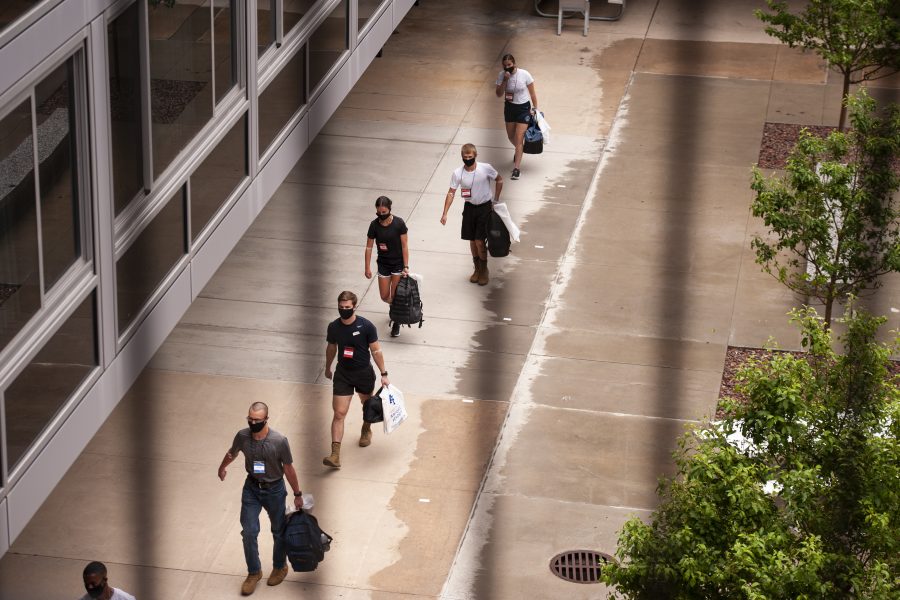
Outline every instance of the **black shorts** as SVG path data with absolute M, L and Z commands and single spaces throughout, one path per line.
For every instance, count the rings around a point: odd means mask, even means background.
M 367 368 L 352 370 L 339 367 L 335 370 L 333 377 L 333 395 L 338 396 L 352 396 L 355 390 L 358 393 L 371 395 L 375 387 L 375 370 L 370 366 Z
M 530 101 L 522 104 L 516 104 L 504 101 L 504 119 L 506 123 L 518 123 L 529 124 L 531 120 L 531 106 Z
M 393 275 L 401 275 L 404 267 L 402 260 L 398 261 L 382 261 L 380 258 L 377 262 L 377 272 L 380 277 L 389 277 Z
M 465 202 L 461 231 L 461 238 L 464 240 L 485 240 L 487 237 L 491 211 L 493 202 L 489 201 L 479 205 L 476 205 L 469 202 Z

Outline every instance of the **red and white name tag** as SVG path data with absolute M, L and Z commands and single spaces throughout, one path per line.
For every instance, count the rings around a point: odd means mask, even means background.
M 464 198 L 470 198 L 472 194 L 471 193 L 471 189 L 469 188 L 462 188 L 461 191 L 461 197 Z
M 382 251 L 387 251 L 387 244 L 385 243 L 379 243 L 378 246 L 379 250 Z
M 352 347 L 344 347 L 343 352 L 343 357 L 348 359 L 352 359 L 354 355 L 354 348 Z
M 505 100 L 508 101 L 512 101 L 514 96 L 513 92 L 506 92 L 505 95 Z

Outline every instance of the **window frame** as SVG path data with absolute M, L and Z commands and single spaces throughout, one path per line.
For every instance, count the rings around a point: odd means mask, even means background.
M 36 331 L 28 350 L 17 357 L 15 368 L 5 371 L 0 388 L 0 422 L 3 428 L 0 434 L 3 443 L 0 489 L 10 489 L 24 474 L 51 437 L 54 435 L 75 409 L 86 393 L 97 381 L 103 373 L 101 342 L 99 278 L 95 276 L 82 282 L 67 294 L 64 302 L 60 302 L 46 318 L 40 331 Z M 43 428 L 20 458 L 14 468 L 9 464 L 9 455 L 6 443 L 6 390 L 22 373 L 84 301 L 94 295 L 94 333 L 95 351 L 98 363 L 73 391 Z M 6 494 L 0 492 L 0 499 Z
M 65 0 L 46 0 L 34 6 L 21 15 L 6 28 L 0 31 L 0 47 L 4 46 L 45 15 L 61 4 Z
M 187 196 L 186 205 L 186 222 L 188 249 L 188 255 L 193 256 L 206 241 L 238 199 L 248 188 L 252 180 L 251 165 L 251 149 L 250 138 L 252 134 L 250 124 L 250 113 L 249 106 L 235 107 L 222 122 L 226 124 L 212 139 L 188 176 L 185 183 Z M 195 238 L 192 232 L 192 204 L 191 181 L 196 171 L 219 146 L 234 126 L 246 117 L 245 128 L 245 165 L 247 173 L 241 181 L 224 200 Z
M 192 258 L 188 244 L 189 227 L 188 184 L 187 178 L 173 182 L 160 190 L 154 197 L 154 203 L 150 206 L 139 226 L 132 227 L 126 236 L 116 239 L 114 250 L 111 284 L 113 295 L 112 320 L 116 341 L 115 354 L 118 355 L 162 297 L 182 273 Z M 181 255 L 169 269 L 131 321 L 123 330 L 119 330 L 118 278 L 117 271 L 119 262 L 144 231 L 167 206 L 170 201 L 174 201 L 176 192 L 180 194 L 181 209 L 183 214 L 181 238 L 184 249 Z
M 264 75 L 260 74 L 257 91 L 257 107 L 259 106 L 259 99 L 293 59 L 301 52 L 303 53 L 304 69 L 304 104 L 298 109 L 273 138 L 268 147 L 264 149 L 259 146 L 259 128 L 258 121 L 259 109 L 257 108 L 257 123 L 255 134 L 259 154 L 258 161 L 260 171 L 271 158 L 293 129 L 306 115 L 310 109 L 309 82 L 309 64 L 308 39 L 298 37 L 289 46 L 290 52 L 286 51 L 280 55 L 277 63 L 271 65 Z
M 235 3 L 237 24 L 233 41 L 237 46 L 237 83 L 217 103 L 215 97 L 215 69 L 211 67 L 212 103 L 212 113 L 210 118 L 193 136 L 158 175 L 154 177 L 153 134 L 152 126 L 149 27 L 149 14 L 146 0 L 122 0 L 105 12 L 105 28 L 136 1 L 139 9 L 140 64 L 143 89 L 141 95 L 144 189 L 143 193 L 136 195 L 120 213 L 114 216 L 114 235 L 117 258 L 121 243 L 131 244 L 135 229 L 142 230 L 154 216 L 161 196 L 168 198 L 177 186 L 183 185 L 191 173 L 201 161 L 196 158 L 207 153 L 210 139 L 221 135 L 222 119 L 230 116 L 234 110 L 249 110 L 248 89 L 248 69 L 247 62 L 249 35 L 248 3 L 240 1 Z M 107 114 L 107 143 L 111 147 L 111 114 Z M 211 37 L 210 58 L 214 67 L 215 38 Z M 210 1 L 208 8 L 210 12 L 210 25 L 212 28 L 214 2 Z M 108 57 L 108 41 L 104 35 L 104 49 Z M 109 172 L 110 185 L 112 190 L 112 168 Z
M 90 282 L 91 287 L 98 284 L 97 246 L 98 242 L 96 207 L 91 159 L 90 118 L 87 98 L 89 77 L 88 52 L 88 28 L 80 31 L 42 61 L 24 78 L 0 96 L 0 118 L 7 116 L 11 109 L 28 98 L 31 104 L 32 133 L 35 186 L 35 203 L 41 304 L 35 313 L 0 352 L 0 390 L 5 389 L 9 382 L 27 363 L 36 351 L 35 344 L 53 319 L 53 315 L 70 299 L 73 289 L 78 289 Z M 34 88 L 68 59 L 79 55 L 75 70 L 77 135 L 76 150 L 76 167 L 78 171 L 79 213 L 77 234 L 81 236 L 82 255 L 61 275 L 49 290 L 44 291 L 43 240 L 40 210 L 40 190 L 35 96 Z
M 349 59 L 353 49 L 353 39 L 350 34 L 351 24 L 351 9 L 355 4 L 356 0 L 332 0 L 322 6 L 323 10 L 317 14 L 304 38 L 307 46 L 307 103 L 311 105 Z M 310 56 L 309 42 L 318 29 L 326 20 L 334 9 L 340 4 L 344 5 L 346 25 L 344 31 L 345 40 L 344 49 L 339 57 L 329 68 L 314 88 L 309 88 Z
M 387 6 L 390 0 L 380 0 L 380 4 L 369 18 L 361 29 L 359 27 L 359 0 L 353 0 L 356 8 L 356 15 L 354 19 L 355 22 L 354 27 L 357 33 L 356 38 L 357 44 L 361 41 L 368 32 L 374 27 L 374 23 L 378 21 L 387 10 Z

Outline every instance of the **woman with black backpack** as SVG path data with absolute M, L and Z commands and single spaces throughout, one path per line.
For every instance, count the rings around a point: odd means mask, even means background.
M 407 276 L 409 271 L 408 230 L 404 221 L 391 213 L 392 200 L 385 196 L 381 196 L 375 200 L 376 219 L 371 222 L 368 230 L 365 254 L 365 277 L 371 280 L 373 274 L 370 266 L 373 246 L 377 244 L 378 252 L 376 261 L 380 296 L 383 301 L 390 305 L 400 279 Z M 392 322 L 391 337 L 399 336 L 400 324 Z

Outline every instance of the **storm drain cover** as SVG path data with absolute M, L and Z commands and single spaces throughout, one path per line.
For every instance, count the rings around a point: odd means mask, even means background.
M 614 562 L 614 558 L 608 554 L 600 552 L 587 550 L 571 550 L 556 555 L 550 562 L 551 572 L 562 579 L 570 582 L 587 584 L 592 583 L 599 583 L 600 572 L 602 567 L 607 563 Z

